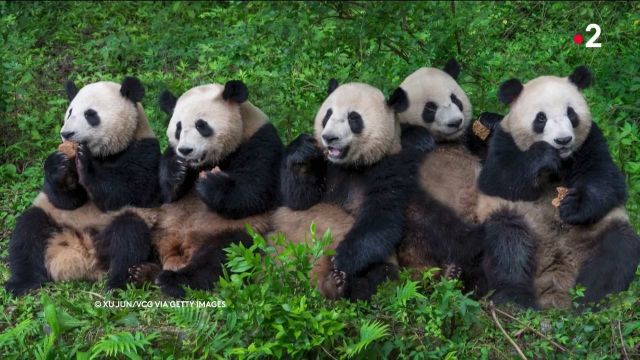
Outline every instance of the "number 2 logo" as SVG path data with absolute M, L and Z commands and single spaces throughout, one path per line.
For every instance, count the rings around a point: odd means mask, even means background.
M 586 32 L 591 32 L 592 30 L 596 30 L 593 36 L 586 42 L 585 46 L 588 48 L 599 48 L 603 45 L 602 44 L 596 41 L 599 37 L 601 33 L 601 29 L 599 25 L 597 24 L 589 24 L 586 28 Z

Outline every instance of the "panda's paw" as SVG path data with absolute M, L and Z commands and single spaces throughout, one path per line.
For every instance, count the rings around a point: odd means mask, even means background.
M 77 171 L 79 183 L 85 187 L 89 183 L 89 179 L 93 171 L 92 165 L 91 154 L 90 150 L 84 145 L 78 145 L 75 163 Z
M 163 293 L 169 296 L 177 298 L 184 298 L 186 293 L 181 283 L 179 274 L 177 272 L 169 270 L 164 270 L 157 276 L 155 281 L 156 285 L 160 288 Z
M 186 177 L 189 166 L 187 161 L 179 157 L 175 157 L 169 164 L 165 164 L 165 174 L 163 174 L 167 181 L 174 186 L 183 183 Z
M 129 280 L 137 287 L 142 287 L 146 283 L 151 283 L 155 281 L 155 280 L 162 270 L 158 264 L 152 263 L 145 263 L 133 266 L 128 269 L 129 276 Z
M 462 268 L 454 263 L 451 263 L 444 266 L 444 277 L 449 280 L 458 279 L 459 279 L 462 274 Z
M 318 284 L 319 289 L 321 294 L 326 298 L 332 300 L 336 300 L 344 297 L 346 290 L 346 273 L 334 268 L 322 278 L 320 280 Z
M 307 164 L 314 160 L 320 159 L 324 156 L 315 138 L 306 134 L 302 134 L 290 144 L 285 155 L 287 167 L 292 168 Z
M 5 286 L 6 291 L 14 296 L 21 296 L 27 293 L 32 290 L 39 289 L 43 284 L 37 281 L 32 281 L 22 282 L 11 279 Z
M 44 164 L 44 168 L 45 178 L 49 180 L 52 183 L 59 184 L 64 183 L 69 173 L 71 162 L 69 158 L 64 154 L 58 151 L 56 151 L 49 156 L 46 160 Z
M 538 175 L 543 172 L 556 173 L 560 169 L 561 163 L 561 159 L 558 150 L 554 148 L 550 145 L 544 142 L 537 142 L 532 145 L 529 151 L 533 156 L 533 160 L 531 164 L 533 171 L 533 175 Z
M 559 215 L 562 220 L 568 224 L 577 225 L 584 224 L 588 222 L 587 208 L 585 207 L 583 202 L 584 198 L 584 194 L 580 191 L 574 188 L 568 190 L 566 195 L 560 204 L 559 209 Z

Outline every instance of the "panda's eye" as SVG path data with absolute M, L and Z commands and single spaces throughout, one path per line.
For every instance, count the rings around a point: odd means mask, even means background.
M 427 102 L 425 105 L 422 115 L 423 120 L 427 123 L 433 123 L 435 119 L 435 115 L 438 107 L 436 103 L 432 102 Z
M 87 109 L 84 113 L 85 118 L 89 124 L 93 127 L 99 126 L 100 122 L 100 118 L 95 110 L 91 109 Z
M 576 128 L 579 124 L 580 120 L 578 115 L 573 108 L 569 106 L 567 110 L 567 115 L 571 122 L 572 126 L 572 127 Z
M 204 137 L 208 137 L 212 135 L 213 133 L 213 129 L 209 126 L 207 122 L 201 119 L 200 119 L 196 121 L 195 126 L 199 133 Z
M 354 112 L 349 112 L 348 117 L 348 119 L 349 125 L 353 133 L 357 134 L 361 133 L 364 127 L 363 121 L 361 116 L 358 112 L 352 111 Z
M 452 93 L 450 97 L 452 102 L 461 110 L 459 111 L 463 111 L 463 105 L 461 101 L 457 98 L 455 94 Z
M 541 112 L 537 113 L 533 123 L 533 129 L 535 133 L 541 134 L 544 130 L 547 120 L 546 114 L 544 112 Z
M 67 120 L 71 115 L 72 113 L 72 108 L 69 109 Z
M 176 126 L 175 137 L 178 141 L 180 139 L 180 135 L 182 127 L 181 124 L 181 122 L 179 121 Z
M 333 113 L 331 108 L 329 108 L 326 113 L 323 119 L 322 124 L 323 129 L 326 125 L 326 124 L 332 115 L 332 113 Z

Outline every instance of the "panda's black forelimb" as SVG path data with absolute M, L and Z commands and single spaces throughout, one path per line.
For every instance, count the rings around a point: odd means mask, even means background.
M 591 304 L 596 303 L 603 299 L 607 294 L 616 293 L 627 289 L 634 277 L 640 261 L 640 239 L 628 223 L 620 221 L 614 221 L 599 236 L 597 240 L 597 246 L 594 252 L 583 264 L 579 271 L 576 282 L 585 287 L 584 297 L 578 299 L 581 304 Z
M 187 161 L 176 155 L 175 151 L 172 146 L 168 146 L 160 160 L 159 167 L 159 183 L 161 194 L 161 201 L 164 203 L 171 203 L 181 198 L 191 189 L 197 178 L 198 174 L 196 170 L 189 168 Z
M 129 278 L 129 268 L 143 263 L 150 260 L 152 256 L 151 237 L 151 231 L 149 227 L 140 217 L 133 213 L 126 212 L 116 217 L 103 231 L 96 235 L 95 241 L 96 255 L 101 266 L 108 270 L 107 289 L 124 288 Z
M 498 126 L 490 140 L 489 153 L 479 176 L 478 185 L 482 192 L 491 196 L 498 196 L 513 201 L 534 201 L 541 195 L 544 186 L 539 180 L 540 176 L 546 173 L 555 174 L 560 170 L 561 159 L 557 150 L 545 142 L 534 143 L 527 151 L 521 151 L 516 145 L 512 136 Z
M 31 207 L 22 214 L 18 218 L 9 243 L 9 268 L 11 272 L 11 276 L 5 287 L 8 292 L 16 296 L 21 295 L 32 289 L 36 289 L 42 286 L 43 283 L 49 280 L 44 259 L 46 246 L 48 241 L 54 234 L 60 230 L 51 218 L 41 209 L 37 207 Z
M 402 148 L 406 150 L 407 149 L 413 148 L 419 152 L 424 153 L 434 150 L 436 146 L 436 142 L 427 129 L 421 126 L 406 124 L 401 124 L 401 140 Z
M 600 130 L 595 123 L 592 123 L 589 134 L 579 150 L 563 164 L 563 179 L 570 192 L 561 203 L 559 210 L 561 219 L 570 224 L 577 225 L 593 224 L 600 220 L 615 207 L 623 205 L 627 198 L 627 194 L 624 176 L 620 170 L 615 164 L 610 156 L 606 142 Z
M 376 292 L 379 285 L 386 281 L 399 279 L 399 266 L 384 262 L 383 263 L 375 264 L 364 271 L 362 275 L 352 277 L 347 281 L 348 287 L 345 294 L 351 301 L 355 301 L 360 300 L 369 301 Z
M 327 163 L 316 141 L 312 136 L 306 134 L 302 134 L 288 145 L 281 162 L 280 193 L 283 205 L 294 210 L 305 210 L 321 201 L 325 187 L 325 181 L 327 169 Z
M 223 171 L 218 174 L 208 172 L 205 178 L 201 178 L 196 181 L 196 189 L 201 200 L 206 203 L 209 209 L 229 218 L 238 219 L 266 212 L 275 207 L 278 202 L 278 194 L 279 166 L 283 150 L 283 145 L 274 126 L 270 124 L 266 124 L 247 141 L 241 144 L 237 150 L 222 161 L 218 167 Z
M 536 250 L 537 242 L 525 223 L 524 218 L 515 212 L 507 209 L 502 209 L 495 212 L 484 222 L 485 248 L 482 265 L 488 282 L 488 288 L 495 290 L 492 296 L 492 300 L 497 303 L 512 302 L 524 307 L 536 307 L 536 295 L 533 281 L 536 269 Z
M 80 144 L 77 153 L 76 160 L 80 182 L 89 193 L 91 198 L 99 209 L 103 211 L 116 210 L 126 205 L 142 207 L 149 207 L 159 204 L 159 193 L 158 168 L 161 155 L 157 139 L 142 139 L 133 142 L 121 153 L 102 158 L 91 157 L 89 149 Z
M 222 269 L 223 265 L 226 261 L 226 255 L 223 249 L 233 243 L 241 243 L 248 247 L 252 242 L 251 237 L 244 231 L 231 231 L 225 233 L 214 235 L 207 240 L 202 247 L 197 250 L 188 264 L 183 268 L 176 271 L 170 270 L 165 270 L 160 273 L 156 279 L 156 283 L 164 293 L 170 296 L 181 298 L 185 296 L 185 290 L 183 286 L 187 286 L 192 289 L 205 290 L 211 289 L 222 274 Z
M 46 158 L 44 165 L 44 179 L 43 190 L 52 204 L 59 209 L 70 210 L 76 209 L 86 203 L 88 198 L 85 189 L 79 184 L 76 169 L 75 162 L 70 160 L 66 155 L 56 150 Z

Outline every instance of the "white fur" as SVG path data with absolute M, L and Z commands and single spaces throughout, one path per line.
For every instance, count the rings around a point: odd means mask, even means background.
M 329 95 L 320 108 L 315 119 L 315 137 L 329 155 L 329 160 L 337 164 L 371 165 L 386 155 L 400 151 L 399 132 L 399 124 L 396 120 L 393 110 L 387 105 L 384 95 L 379 89 L 363 83 L 347 83 L 340 86 Z M 340 150 L 349 149 L 344 158 L 336 158 L 332 157 L 326 142 L 322 137 L 323 134 L 330 134 L 340 138 L 336 143 L 332 143 L 331 147 Z M 358 134 L 353 133 L 348 122 L 348 113 L 354 111 L 361 115 L 364 127 L 362 132 Z M 328 109 L 332 109 L 332 114 L 323 129 L 322 123 Z
M 409 108 L 398 115 L 400 122 L 423 126 L 429 130 L 436 140 L 455 140 L 464 134 L 464 130 L 471 123 L 472 107 L 466 94 L 454 79 L 448 74 L 440 69 L 423 67 L 417 70 L 405 79 L 399 86 L 406 92 L 409 99 Z M 438 106 L 433 123 L 426 123 L 421 116 L 427 102 L 434 102 Z M 464 107 L 462 111 L 451 100 L 451 94 L 455 94 Z M 463 120 L 459 128 L 454 128 L 446 126 L 457 119 Z
M 532 80 L 525 84 L 521 93 L 515 101 L 511 104 L 509 113 L 500 124 L 504 130 L 511 133 L 517 145 L 521 150 L 525 151 L 534 143 L 543 141 L 558 149 L 561 157 L 568 157 L 581 146 L 588 134 L 591 124 L 591 116 L 588 105 L 577 87 L 566 78 L 551 76 L 543 76 Z M 547 122 L 542 133 L 538 134 L 533 131 L 533 123 L 538 112 L 544 112 L 547 118 Z M 567 110 L 570 105 L 581 119 L 578 126 L 574 129 L 567 115 Z M 566 145 L 559 145 L 553 139 L 572 136 L 571 142 Z
M 178 99 L 166 133 L 170 143 L 178 155 L 184 158 L 194 167 L 205 165 L 215 165 L 229 154 L 237 149 L 241 142 L 258 130 L 267 120 L 267 116 L 259 109 L 247 101 L 241 104 L 225 100 L 221 97 L 225 86 L 218 84 L 210 84 L 191 88 Z M 196 122 L 200 119 L 204 120 L 213 130 L 213 135 L 204 138 L 196 128 Z M 193 148 L 192 152 L 185 156 L 177 150 L 182 147 Z M 180 139 L 175 138 L 177 123 L 181 123 Z
M 135 104 L 120 93 L 121 85 L 113 82 L 102 81 L 87 85 L 82 88 L 71 102 L 65 113 L 65 119 L 61 132 L 72 132 L 76 133 L 68 140 L 86 144 L 93 155 L 103 156 L 117 153 L 124 150 L 135 139 L 137 127 L 146 125 L 146 117 L 140 105 Z M 84 113 L 90 109 L 95 110 L 100 118 L 100 125 L 93 127 L 87 122 Z

